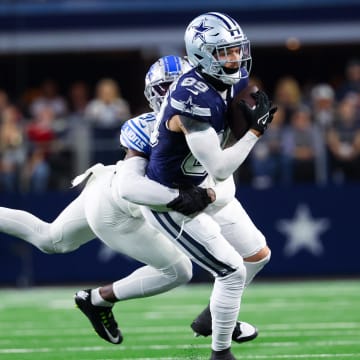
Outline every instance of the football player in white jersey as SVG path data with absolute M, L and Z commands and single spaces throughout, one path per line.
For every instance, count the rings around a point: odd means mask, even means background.
M 83 174 L 74 179 L 73 184 L 77 185 L 86 180 L 86 186 L 77 198 L 65 208 L 52 223 L 47 223 L 25 211 L 0 207 L 0 231 L 20 238 L 32 244 L 42 251 L 49 254 L 70 252 L 97 237 L 113 249 L 148 265 L 140 268 L 129 276 L 103 288 L 79 291 L 75 296 L 75 301 L 91 322 L 99 336 L 112 343 L 119 344 L 123 339 L 112 312 L 113 302 L 134 298 L 154 295 L 171 289 L 190 280 L 192 273 L 191 262 L 165 237 L 146 224 L 137 205 L 132 204 L 122 198 L 121 193 L 122 182 L 117 179 L 124 163 L 131 160 L 121 161 L 115 166 L 105 166 L 98 164 L 89 169 Z M 148 204 L 157 208 L 164 207 L 169 203 L 181 208 L 188 214 L 197 211 L 211 201 L 216 200 L 212 191 L 195 188 L 180 191 L 166 188 L 144 177 L 144 168 L 128 166 L 132 177 L 130 182 L 135 183 L 138 202 Z M 151 68 L 146 79 L 146 95 L 156 112 L 166 89 L 185 70 L 187 65 L 181 58 L 174 56 L 160 58 Z M 146 156 L 146 146 L 155 117 L 155 113 L 149 113 L 130 120 L 121 136 L 121 142 L 129 149 L 127 158 L 132 154 Z M 243 335 L 244 340 L 252 338 L 255 330 L 249 325 Z M 221 188 L 216 195 L 217 201 L 221 201 Z M 145 137 L 145 149 L 141 146 Z M 140 164 L 145 160 L 142 156 Z
M 194 68 L 181 76 L 172 85 L 163 103 L 157 119 L 157 126 L 152 135 L 152 149 L 145 175 L 170 189 L 180 186 L 188 187 L 201 184 L 208 175 L 219 183 L 230 177 L 245 159 L 258 139 L 264 132 L 271 121 L 276 108 L 272 107 L 267 95 L 260 91 L 253 95 L 257 105 L 253 109 L 243 102 L 239 104 L 251 125 L 249 131 L 232 146 L 223 150 L 224 135 L 227 131 L 226 116 L 229 104 L 236 94 L 247 86 L 251 60 L 249 41 L 237 22 L 228 15 L 212 12 L 197 16 L 188 26 L 185 33 L 185 45 L 188 58 Z M 233 198 L 226 206 L 221 207 L 211 204 L 201 212 L 191 216 L 186 216 L 176 211 L 160 212 L 148 207 L 143 207 L 143 214 L 149 222 L 165 235 L 170 237 L 191 259 L 213 274 L 215 279 L 209 307 L 193 322 L 193 328 L 200 329 L 211 324 L 209 331 L 212 335 L 211 354 L 210 360 L 235 360 L 231 350 L 231 340 L 239 312 L 242 295 L 245 287 L 270 259 L 270 250 L 263 235 L 255 226 L 237 199 Z

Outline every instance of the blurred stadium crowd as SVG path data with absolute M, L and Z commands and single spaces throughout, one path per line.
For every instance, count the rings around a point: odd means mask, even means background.
M 73 82 L 64 94 L 58 90 L 57 79 L 50 78 L 43 81 L 39 87 L 27 89 L 18 100 L 10 98 L 8 89 L 0 89 L 0 192 L 40 192 L 68 189 L 72 178 L 95 162 L 110 164 L 122 158 L 124 153 L 119 144 L 118 138 L 122 124 L 132 116 L 145 112 L 143 108 L 134 110 L 131 100 L 123 98 L 120 84 L 112 78 L 101 78 L 93 90 L 87 82 Z M 332 183 L 341 185 L 350 182 L 360 182 L 360 59 L 349 59 L 344 70 L 343 80 L 336 84 L 330 83 L 313 84 L 310 88 L 302 86 L 294 77 L 285 76 L 278 79 L 273 89 L 269 89 L 255 77 L 250 80 L 267 91 L 279 109 L 270 128 L 259 141 L 246 162 L 237 172 L 237 181 L 261 189 L 277 185 L 283 186 L 307 183 L 321 185 Z

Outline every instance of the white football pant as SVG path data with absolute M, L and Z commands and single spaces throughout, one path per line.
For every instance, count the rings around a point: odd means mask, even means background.
M 84 244 L 97 237 L 114 250 L 148 265 L 140 268 L 126 278 L 118 281 L 114 285 L 115 296 L 120 300 L 152 295 L 163 292 L 189 281 L 192 275 L 192 265 L 190 260 L 165 237 L 146 224 L 138 207 L 122 199 L 116 198 L 116 203 L 112 195 L 112 183 L 115 166 L 98 166 L 93 172 L 84 189 L 75 200 L 70 203 L 52 223 L 45 222 L 25 211 L 0 207 L 0 231 L 22 239 L 32 244 L 45 253 L 67 253 L 75 250 Z M 91 266 L 91 258 L 88 265 Z

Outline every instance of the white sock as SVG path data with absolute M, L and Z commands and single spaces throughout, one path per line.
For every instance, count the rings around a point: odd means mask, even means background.
M 91 303 L 96 306 L 112 307 L 114 304 L 102 298 L 100 294 L 100 288 L 96 288 L 91 290 Z
M 210 302 L 210 307 L 212 318 L 212 350 L 219 351 L 230 348 L 232 339 L 233 330 L 239 313 L 242 294 L 243 292 L 246 274 L 246 270 L 244 266 L 241 266 L 237 271 L 223 278 L 217 277 L 215 280 Z

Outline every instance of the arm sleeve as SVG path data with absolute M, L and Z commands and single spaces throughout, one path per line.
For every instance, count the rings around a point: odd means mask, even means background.
M 224 180 L 232 175 L 235 171 L 244 161 L 259 138 L 249 130 L 240 140 L 239 140 L 232 146 L 223 150 L 220 145 L 218 137 L 214 129 L 212 128 L 205 129 L 207 130 L 192 132 L 186 134 L 186 140 L 192 153 L 204 167 L 212 178 L 216 181 Z
M 122 162 L 116 173 L 116 184 L 118 195 L 128 201 L 141 205 L 154 206 L 165 205 L 177 197 L 179 194 L 178 190 L 168 188 L 152 180 L 148 179 L 145 175 L 146 166 L 148 161 L 144 158 L 136 156 Z
M 229 176 L 226 180 L 216 183 L 214 189 L 216 195 L 216 199 L 214 203 L 215 206 L 223 206 L 227 204 L 234 199 L 236 189 L 234 181 L 233 176 Z
M 236 189 L 234 181 L 233 176 L 231 176 L 225 180 L 217 182 L 213 180 L 209 175 L 201 185 L 201 187 L 206 188 L 210 188 L 214 190 L 216 195 L 216 200 L 211 204 L 213 205 L 221 207 L 226 205 L 234 199 Z

